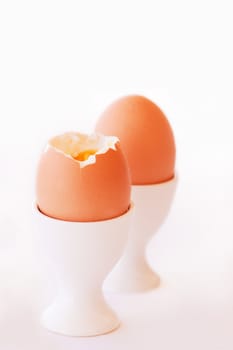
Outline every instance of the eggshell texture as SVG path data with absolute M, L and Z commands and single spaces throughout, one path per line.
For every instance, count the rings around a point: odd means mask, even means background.
M 38 168 L 36 186 L 37 204 L 42 213 L 54 218 L 69 221 L 79 221 L 84 222 L 104 220 L 119 216 L 128 211 L 130 203 L 130 176 L 126 160 L 121 150 L 118 142 L 115 146 L 116 150 L 110 149 L 105 153 L 96 155 L 96 162 L 81 168 L 80 163 L 58 151 L 52 147 L 48 147 L 41 157 Z
M 164 182 L 171 179 L 174 175 L 175 161 L 175 143 L 173 133 L 170 125 L 165 115 L 158 106 L 148 99 L 142 96 L 133 95 L 121 98 L 110 105 L 102 114 L 96 124 L 96 131 L 108 135 L 116 135 L 120 140 L 121 146 L 128 160 L 131 174 L 132 184 L 152 184 Z

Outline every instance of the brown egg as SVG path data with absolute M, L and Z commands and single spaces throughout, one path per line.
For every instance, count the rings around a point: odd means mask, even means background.
M 128 211 L 130 203 L 130 177 L 126 159 L 122 152 L 119 144 L 119 140 L 115 137 L 107 137 L 95 134 L 90 136 L 78 133 L 67 133 L 50 139 L 47 147 L 41 157 L 38 167 L 36 185 L 36 193 L 38 208 L 46 215 L 55 218 L 68 221 L 81 221 L 79 222 L 105 220 L 119 216 Z
M 119 138 L 123 150 L 128 160 L 131 174 L 132 184 L 154 184 L 164 182 L 173 178 L 175 165 L 175 143 L 173 133 L 170 125 L 165 115 L 157 105 L 148 99 L 142 96 L 133 95 L 121 98 L 110 105 L 102 114 L 96 124 L 96 131 L 108 135 L 115 135 Z

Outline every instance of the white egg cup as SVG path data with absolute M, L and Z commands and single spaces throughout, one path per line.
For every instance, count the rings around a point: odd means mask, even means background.
M 58 293 L 56 298 L 43 314 L 41 320 L 43 326 L 49 330 L 58 333 L 70 336 L 93 336 L 108 333 L 115 329 L 119 326 L 119 320 L 115 313 L 108 305 L 105 300 L 102 290 L 102 283 L 122 254 L 127 241 L 133 207 L 132 203 L 130 209 L 124 215 L 108 220 L 93 222 L 71 222 L 54 219 L 43 214 L 36 208 L 36 213 L 37 239 L 45 255 L 45 259 L 49 260 L 52 273 L 51 278 L 57 278 L 58 286 Z
M 124 253 L 122 257 L 113 269 L 107 278 L 104 284 L 105 289 L 112 292 L 130 293 L 147 291 L 159 286 L 160 280 L 158 274 L 154 272 L 147 262 L 146 253 L 146 249 L 150 240 L 160 227 L 167 216 L 171 206 L 177 185 L 177 177 L 164 183 L 148 185 L 132 185 L 132 199 L 135 205 L 135 210 L 129 235 L 129 239 Z

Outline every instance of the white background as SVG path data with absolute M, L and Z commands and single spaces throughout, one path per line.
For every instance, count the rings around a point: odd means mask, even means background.
M 233 350 L 233 195 L 232 128 L 233 109 L 232 102 L 233 63 L 232 33 L 232 1 L 146 1 L 58 1 L 22 1 L 0 0 L 0 236 L 0 348 L 5 350 L 122 349 Z M 160 289 L 147 294 L 130 296 L 108 296 L 122 320 L 122 328 L 109 335 L 87 339 L 68 338 L 51 334 L 40 327 L 38 319 L 47 297 L 34 254 L 33 237 L 30 221 L 32 204 L 34 197 L 34 177 L 39 156 L 49 136 L 68 130 L 88 131 L 93 129 L 96 118 L 111 101 L 118 97 L 130 93 L 143 94 L 156 102 L 165 112 L 173 126 L 177 145 L 177 170 L 179 174 L 179 184 L 175 201 L 168 220 L 151 243 L 148 253 L 151 264 L 161 274 L 163 282 Z

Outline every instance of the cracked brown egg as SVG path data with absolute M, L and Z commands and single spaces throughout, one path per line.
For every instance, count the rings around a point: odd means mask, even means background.
M 48 144 L 41 156 L 38 166 L 36 182 L 36 198 L 38 207 L 41 212 L 46 215 L 54 218 L 69 221 L 78 221 L 82 222 L 97 221 L 109 219 L 122 215 L 128 210 L 130 203 L 130 177 L 127 162 L 120 146 L 118 138 L 99 134 L 88 135 L 74 132 L 69 132 L 64 134 L 56 136 L 49 140 Z

